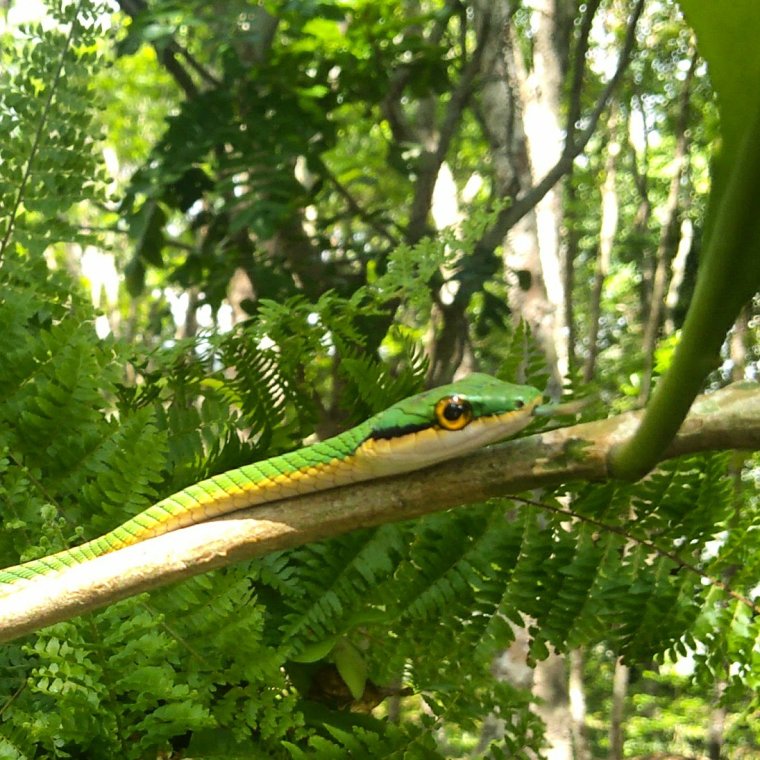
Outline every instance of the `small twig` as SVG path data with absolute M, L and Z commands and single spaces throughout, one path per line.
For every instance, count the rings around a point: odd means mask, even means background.
M 29 682 L 27 678 L 23 678 L 22 682 L 16 690 L 5 702 L 0 708 L 0 717 L 1 719 L 3 714 L 23 692 L 26 688 Z
M 190 655 L 205 665 L 209 665 L 208 659 L 201 654 L 198 650 L 189 643 L 185 637 L 178 633 L 174 627 L 167 622 L 165 616 L 157 609 L 147 601 L 142 601 L 141 605 L 155 620 L 158 626 L 162 628 L 176 641 L 190 653 Z
M 677 565 L 688 570 L 724 591 L 738 601 L 746 605 L 756 614 L 760 614 L 760 606 L 745 596 L 735 591 L 725 582 L 710 575 L 671 551 L 658 546 L 652 542 L 632 534 L 624 529 L 575 512 L 571 510 L 553 506 L 549 504 L 520 496 L 511 496 L 511 500 L 574 519 L 597 527 L 601 530 L 618 535 L 672 561 Z

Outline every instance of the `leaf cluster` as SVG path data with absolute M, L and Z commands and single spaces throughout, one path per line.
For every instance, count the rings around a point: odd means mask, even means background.
M 103 196 L 103 175 L 94 150 L 99 136 L 93 127 L 92 90 L 92 72 L 98 61 L 97 44 L 101 7 L 96 2 L 78 10 L 70 3 L 59 8 L 59 20 L 71 24 L 71 32 L 45 31 L 38 25 L 30 25 L 19 30 L 20 34 L 3 40 L 0 64 L 4 72 L 0 91 L 0 162 L 4 166 L 0 182 L 0 258 L 4 254 L 13 235 L 14 244 L 39 256 L 50 245 L 63 240 L 82 239 L 60 215 L 62 211 L 83 201 L 101 200 Z

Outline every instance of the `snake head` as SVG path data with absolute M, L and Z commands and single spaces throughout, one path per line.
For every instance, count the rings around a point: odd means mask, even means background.
M 402 400 L 372 418 L 370 435 L 361 447 L 364 455 L 372 457 L 378 474 L 410 471 L 471 452 L 485 445 L 509 437 L 529 424 L 534 410 L 543 398 L 541 392 L 530 386 L 509 383 L 484 374 L 475 373 L 448 385 L 441 386 Z

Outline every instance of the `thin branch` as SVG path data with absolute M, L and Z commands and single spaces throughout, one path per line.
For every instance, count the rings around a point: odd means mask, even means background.
M 493 249 L 500 244 L 507 232 L 528 213 L 565 174 L 569 172 L 575 159 L 583 150 L 595 132 L 599 120 L 621 80 L 629 64 L 635 41 L 635 30 L 646 0 L 638 0 L 629 20 L 624 43 L 615 72 L 603 91 L 589 117 L 587 125 L 581 132 L 577 140 L 571 140 L 568 134 L 563 154 L 557 162 L 535 186 L 519 197 L 499 217 L 496 223 L 486 234 L 483 239 L 484 244 Z
M 178 47 L 173 47 L 171 43 L 162 46 L 154 43 L 153 47 L 160 61 L 173 77 L 188 99 L 195 99 L 199 94 L 199 90 L 192 78 L 177 59 Z M 135 20 L 140 14 L 147 11 L 147 6 L 144 0 L 119 0 L 119 5 L 123 12 Z
M 573 77 L 570 88 L 569 103 L 566 125 L 566 139 L 572 142 L 575 134 L 576 126 L 580 119 L 581 111 L 581 96 L 586 67 L 586 59 L 589 46 L 590 33 L 595 15 L 602 0 L 589 0 L 579 30 L 575 51 L 573 66 Z
M 539 488 L 552 488 L 570 481 L 604 481 L 610 478 L 608 459 L 612 448 L 631 439 L 638 425 L 641 413 L 629 413 L 608 419 L 535 434 L 426 470 L 304 496 L 247 510 L 172 532 L 33 581 L 14 583 L 0 599 L 0 641 L 8 640 L 150 588 L 154 588 L 237 561 L 285 549 L 370 526 L 405 520 L 433 512 Z M 760 450 L 760 387 L 743 382 L 704 397 L 695 407 L 663 458 L 716 449 Z
M 6 229 L 0 247 L 0 260 L 1 262 L 15 227 L 15 223 L 31 173 L 34 160 L 38 152 L 43 139 L 43 135 L 54 97 L 63 72 L 64 62 L 77 30 L 82 1 L 80 0 L 73 15 L 71 24 L 63 45 L 56 69 L 49 87 L 30 152 L 11 212 L 8 219 Z
M 394 73 L 390 80 L 388 91 L 381 105 L 382 112 L 390 127 L 394 140 L 399 144 L 415 142 L 416 136 L 405 118 L 401 104 L 402 95 L 414 70 L 409 66 L 404 65 L 399 67 Z M 439 44 L 452 17 L 460 4 L 459 0 L 448 0 L 444 11 L 436 14 L 437 19 L 426 40 L 428 45 L 433 46 Z
M 324 175 L 335 188 L 338 193 L 346 201 L 351 212 L 362 220 L 365 224 L 387 240 L 393 246 L 397 246 L 400 240 L 383 224 L 378 221 L 375 217 L 376 215 L 364 209 L 354 197 L 348 189 L 329 169 L 323 162 L 320 169 Z
M 212 87 L 219 87 L 223 85 L 223 81 L 216 77 L 201 64 L 197 60 L 186 48 L 173 40 L 169 45 L 173 53 L 181 55 L 195 72 Z
M 744 604 L 755 614 L 760 614 L 760 606 L 742 594 L 733 590 L 727 583 L 707 573 L 692 563 L 685 560 L 674 552 L 663 548 L 648 540 L 640 537 L 619 526 L 612 525 L 585 515 L 570 510 L 520 496 L 513 496 L 512 500 L 592 525 L 603 531 L 621 536 L 627 540 L 644 547 L 656 554 L 670 560 L 680 567 L 707 581 L 713 586 L 719 588 L 738 601 Z
M 6 710 L 11 707 L 16 700 L 24 691 L 30 682 L 27 677 L 22 678 L 19 686 L 16 690 L 3 704 L 0 708 L 0 719 Z
M 481 27 L 478 42 L 471 58 L 463 68 L 456 86 L 451 93 L 439 131 L 436 147 L 434 151 L 426 152 L 421 156 L 415 191 L 411 206 L 406 238 L 413 243 L 423 237 L 427 229 L 426 222 L 429 214 L 438 174 L 448 152 L 452 140 L 459 126 L 464 109 L 472 95 L 474 81 L 480 70 L 483 53 L 487 43 L 489 20 L 485 18 Z

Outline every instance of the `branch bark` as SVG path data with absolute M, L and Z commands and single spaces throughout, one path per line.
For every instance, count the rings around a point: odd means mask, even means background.
M 314 494 L 241 512 L 169 533 L 43 578 L 12 585 L 0 599 L 0 643 L 123 598 L 237 561 L 278 551 L 361 528 L 392 522 L 536 488 L 548 488 L 576 480 L 604 481 L 610 478 L 608 463 L 611 448 L 629 441 L 639 424 L 640 412 L 539 433 L 419 472 Z M 701 451 L 723 449 L 760 450 L 760 385 L 739 383 L 699 399 L 664 456 L 668 458 Z

